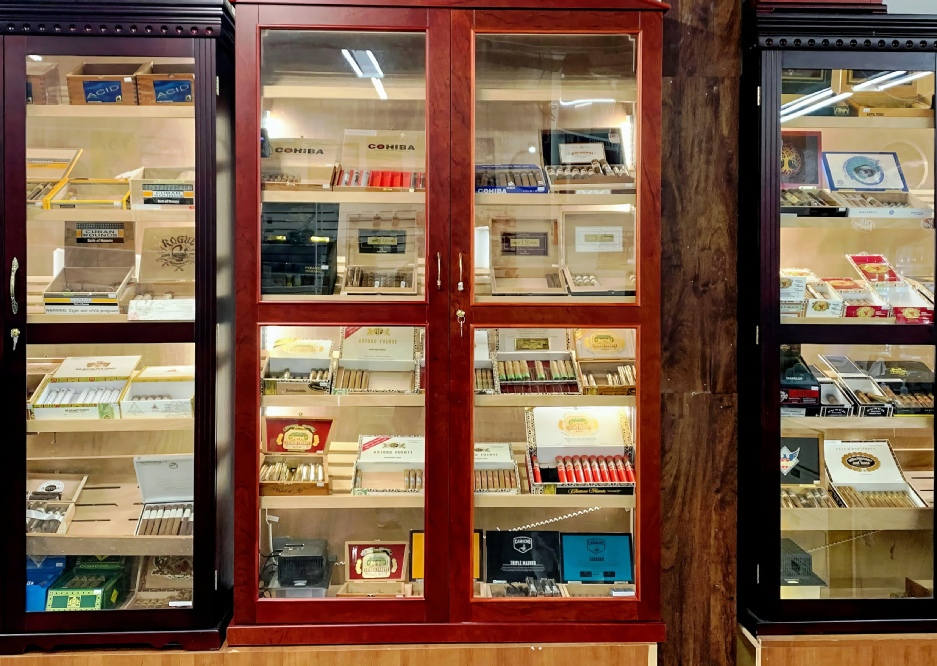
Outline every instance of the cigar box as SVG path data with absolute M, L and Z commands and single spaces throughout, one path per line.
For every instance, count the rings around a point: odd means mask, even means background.
M 811 186 L 803 186 L 781 190 L 780 212 L 782 216 L 789 215 L 800 217 L 846 217 L 848 212 L 844 202 L 826 190 Z
M 407 597 L 412 595 L 412 586 L 407 582 L 408 548 L 407 542 L 387 541 L 369 541 L 365 542 L 349 541 L 345 543 L 345 581 L 336 593 L 336 597 Z
M 570 582 L 572 583 L 562 584 L 559 586 L 564 597 L 573 598 L 627 598 L 636 596 L 636 586 L 633 584 L 627 584 L 617 583 L 611 584 Z
M 39 398 L 35 394 L 37 389 L 45 378 L 56 371 L 64 359 L 62 358 L 27 358 L 26 375 L 26 391 L 27 402 L 31 403 L 34 397 Z
M 634 480 L 635 449 L 632 439 L 633 408 L 607 407 L 537 407 L 524 409 L 528 444 L 526 462 L 531 494 L 592 494 L 613 495 L 634 493 L 635 481 L 630 480 L 624 468 L 625 462 L 630 465 L 630 478 Z M 571 460 L 560 475 L 558 458 Z M 600 475 L 596 481 L 591 463 L 594 456 Z M 607 477 L 602 475 L 601 461 L 606 462 Z M 619 457 L 623 463 L 621 468 L 614 464 Z M 587 460 L 590 464 L 588 474 L 585 469 Z M 616 467 L 614 471 L 609 465 L 609 460 Z M 580 460 L 580 467 L 573 463 Z
M 533 531 L 521 530 L 511 531 L 489 530 L 485 535 L 486 582 L 494 585 L 488 587 L 492 597 L 515 596 L 527 596 L 525 589 L 523 594 L 509 593 L 497 585 L 522 584 L 529 577 L 539 580 L 544 579 L 560 580 L 562 555 L 559 531 Z
M 782 302 L 804 301 L 806 297 L 806 288 L 808 281 L 817 281 L 818 279 L 809 269 L 803 268 L 785 268 L 780 270 L 780 298 Z
M 902 280 L 898 283 L 879 283 L 871 285 L 876 292 L 890 307 L 897 324 L 932 324 L 934 320 L 934 304 L 928 300 L 916 289 L 910 284 Z
M 423 596 L 423 580 L 425 576 L 424 564 L 425 560 L 425 532 L 421 530 L 410 530 L 410 553 L 409 572 L 410 578 L 413 583 L 413 590 L 414 596 Z M 476 590 L 480 589 L 478 583 L 482 578 L 483 569 L 481 555 L 481 548 L 483 540 L 483 530 L 477 528 L 473 533 L 473 579 L 476 583 Z
M 136 76 L 151 71 L 153 63 L 83 63 L 67 74 L 66 79 L 70 105 L 100 104 L 114 104 L 137 105 Z
M 58 557 L 47 557 L 27 556 L 26 561 L 26 612 L 40 612 L 45 610 L 47 601 L 47 591 L 57 580 L 65 570 L 66 559 L 64 556 Z
M 843 316 L 861 318 L 888 318 L 892 316 L 891 308 L 879 294 L 867 283 L 863 280 L 835 277 L 837 278 L 822 278 L 823 282 L 830 284 L 843 301 Z
M 341 343 L 338 366 L 332 388 L 332 394 L 344 395 L 356 393 L 421 393 L 420 332 L 416 327 L 360 326 L 348 326 L 341 329 Z
M 406 493 L 423 493 L 425 486 L 425 444 L 423 436 L 394 436 L 360 435 L 358 452 L 353 471 L 352 495 L 378 495 Z
M 493 295 L 567 295 L 567 286 L 565 276 L 561 268 L 558 241 L 558 223 L 557 219 L 543 218 L 491 217 L 490 222 L 490 233 L 491 289 Z
M 583 392 L 588 395 L 636 395 L 636 359 L 635 333 L 633 329 L 574 329 L 573 335 Z
M 90 209 L 121 210 L 128 209 L 130 195 L 129 184 L 126 179 L 66 179 L 58 183 L 43 203 L 43 208 L 52 209 L 77 209 L 86 210 Z
M 894 415 L 919 414 L 934 414 L 934 371 L 921 361 L 906 360 L 894 361 L 874 360 L 858 361 L 854 363 L 876 382 L 894 406 Z
M 845 441 L 828 439 L 822 443 L 827 474 L 833 490 L 841 504 L 848 508 L 925 508 L 926 504 L 907 481 L 888 440 Z M 897 497 L 883 496 L 868 496 L 863 493 L 896 493 Z
M 498 333 L 494 362 L 494 376 L 497 393 L 581 394 L 583 389 L 576 371 L 575 355 L 568 350 L 569 343 L 567 330 L 552 328 L 545 329 L 504 328 L 497 329 Z
M 475 164 L 475 192 L 487 194 L 509 194 L 547 193 L 548 189 L 543 172 L 539 165 L 529 164 Z
M 137 580 L 132 598 L 124 605 L 124 610 L 145 610 L 187 608 L 192 608 L 194 571 L 192 557 L 188 556 L 147 556 L 137 570 Z
M 27 534 L 66 534 L 75 514 L 76 509 L 75 504 L 71 503 L 50 501 L 36 501 L 27 499 L 25 513 Z
M 931 100 L 920 95 L 915 95 L 909 98 L 901 98 L 885 93 L 856 93 L 846 100 L 858 117 L 924 118 L 932 117 L 933 112 Z
M 117 314 L 127 311 L 127 304 L 132 293 L 129 288 L 136 262 L 133 222 L 69 222 L 64 223 L 64 266 L 42 293 L 45 314 Z
M 58 67 L 57 63 L 41 62 L 27 60 L 26 65 L 27 82 L 26 87 L 26 103 L 40 105 L 56 105 L 60 103 L 60 80 Z
M 811 437 L 782 437 L 779 451 L 780 465 L 779 483 L 783 489 L 812 489 L 826 484 L 822 473 L 823 467 L 820 455 L 820 439 L 816 436 Z
M 264 422 L 264 437 L 263 442 L 264 452 L 272 454 L 311 454 L 324 455 L 329 442 L 329 436 L 333 423 L 332 419 L 315 419 L 300 417 L 265 417 Z
M 866 417 L 893 417 L 893 407 L 890 401 L 880 387 L 866 374 L 847 357 L 834 355 L 819 355 L 820 360 L 828 367 L 828 374 L 833 377 L 840 389 L 850 400 L 854 406 L 854 415 Z
M 808 281 L 806 296 L 804 303 L 804 317 L 809 318 L 817 318 L 842 317 L 845 309 L 845 302 L 839 294 L 829 283 L 817 279 Z
M 193 413 L 195 385 L 195 366 L 150 366 L 133 375 L 128 388 L 121 399 L 120 405 L 121 415 L 123 419 L 144 418 L 191 418 Z
M 307 496 L 328 495 L 330 491 L 330 482 L 326 449 L 324 445 L 318 452 L 282 454 L 262 454 L 260 470 L 260 496 Z
M 593 586 L 599 584 L 615 585 L 634 584 L 633 538 L 631 534 L 594 533 L 562 533 L 561 538 L 562 563 L 561 570 L 562 583 L 573 584 L 586 584 L 595 591 L 600 591 Z M 609 596 L 608 590 L 604 590 L 595 596 Z
M 27 501 L 43 501 L 69 503 L 76 503 L 88 479 L 88 475 L 78 474 L 61 474 L 27 473 L 26 477 Z
M 283 338 L 275 341 L 273 348 L 269 351 L 267 363 L 262 372 L 262 391 L 264 395 L 294 395 L 328 393 L 330 388 L 330 381 L 337 363 L 333 357 L 331 340 L 310 340 L 291 338 Z
M 348 236 L 347 259 L 342 293 L 352 295 L 417 294 L 419 290 L 417 286 L 419 253 L 423 243 L 425 224 L 425 213 L 412 210 L 402 210 L 391 213 L 378 213 L 374 215 L 349 215 L 347 219 Z
M 133 210 L 185 209 L 195 210 L 195 169 L 193 165 L 188 167 L 141 167 L 129 173 L 131 193 L 130 206 Z
M 70 175 L 82 153 L 81 149 L 26 148 L 26 175 L 27 189 L 26 193 L 27 205 L 33 205 L 39 207 L 44 207 L 50 193 L 65 179 Z
M 148 227 L 144 229 L 137 281 L 132 285 L 133 295 L 128 304 L 128 319 L 134 321 L 193 321 L 195 316 L 195 231 L 193 226 L 174 227 Z
M 627 156 L 633 153 L 632 136 L 622 136 L 622 130 L 618 128 L 591 128 L 587 129 L 571 129 L 541 130 L 542 151 L 544 164 L 551 191 L 558 192 L 592 191 L 635 192 L 633 164 L 627 163 Z
M 910 193 L 897 154 L 893 152 L 823 152 L 822 158 L 825 174 L 834 196 L 847 207 L 847 215 L 851 217 L 878 218 L 909 218 L 933 221 L 934 214 L 932 208 Z
M 421 131 L 397 131 L 357 130 L 347 129 L 344 134 L 340 160 L 341 167 L 332 189 L 379 192 L 389 192 L 400 191 L 407 192 L 426 191 L 426 166 L 425 133 Z
M 261 159 L 261 187 L 266 190 L 285 191 L 318 191 L 331 189 L 335 175 L 339 146 L 338 141 L 299 138 L 269 139 L 269 155 Z
M 140 362 L 142 356 L 121 356 L 117 357 L 67 357 L 54 373 L 46 377 L 34 393 L 31 403 L 27 405 L 29 416 L 36 420 L 53 419 L 120 419 L 120 401 L 126 390 L 130 379 Z
M 337 240 L 340 208 L 338 204 L 305 204 L 293 205 L 265 203 L 262 211 L 261 294 L 301 294 L 330 295 L 334 293 L 337 277 Z
M 136 77 L 138 101 L 140 105 L 194 105 L 195 68 L 194 64 L 180 63 L 173 64 L 154 64 L 147 73 L 140 73 Z
M 852 401 L 845 390 L 831 377 L 820 371 L 816 366 L 810 365 L 808 370 L 814 381 L 802 374 L 802 368 L 793 369 L 785 379 L 783 374 L 782 385 L 787 385 L 786 389 L 782 387 L 782 391 L 788 390 L 788 402 L 784 403 L 783 396 L 780 411 L 781 416 L 818 416 L 841 417 L 852 416 L 854 409 Z M 814 383 L 818 391 L 818 403 L 812 402 L 792 402 L 798 399 L 790 397 L 791 392 L 801 390 L 813 391 Z M 803 386 L 799 388 L 794 386 L 795 382 L 802 382 Z
M 523 598 L 562 598 L 567 596 L 564 585 L 558 583 L 556 579 L 546 577 L 544 578 L 534 579 L 534 583 L 527 581 L 523 582 L 497 583 L 484 583 L 477 586 L 482 592 L 476 596 L 495 599 L 512 598 L 516 599 Z
M 194 530 L 194 454 L 162 454 L 164 455 L 135 456 L 133 461 L 143 505 L 136 529 L 136 535 L 176 537 L 192 535 Z
M 520 494 L 520 482 L 517 465 L 512 450 L 511 443 L 475 443 L 474 448 L 474 494 Z
M 636 293 L 635 224 L 634 210 L 629 203 L 620 206 L 594 207 L 564 207 L 561 212 L 561 236 L 560 259 L 566 283 L 571 295 L 617 295 L 634 297 Z
M 80 570 L 77 565 L 74 569 L 62 575 L 52 584 L 47 593 L 46 611 L 84 611 L 116 609 L 123 603 L 128 591 L 127 573 L 122 569 L 116 570 Z
M 497 390 L 496 383 L 497 368 L 492 359 L 494 355 L 494 341 L 489 334 L 489 329 L 476 328 L 474 332 L 474 351 L 473 355 L 474 387 L 475 394 L 495 394 Z
M 921 293 L 929 302 L 934 303 L 934 285 L 935 283 L 934 276 L 903 276 L 904 281 L 911 285 Z

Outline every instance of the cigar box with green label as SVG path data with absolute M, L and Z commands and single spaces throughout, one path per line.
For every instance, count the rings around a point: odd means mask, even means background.
M 78 314 L 100 315 L 125 313 L 132 294 L 130 285 L 136 263 L 134 222 L 75 222 L 69 221 L 64 224 L 64 265 L 43 292 L 44 313 L 65 315 Z
M 42 208 L 48 208 L 49 195 L 70 175 L 82 153 L 82 149 L 26 148 L 26 181 L 27 185 L 26 194 L 27 204 Z
M 77 567 L 61 577 L 48 589 L 45 611 L 73 611 L 106 610 L 119 607 L 126 597 L 128 587 L 127 574 L 123 569 L 113 570 L 82 570 Z
M 554 218 L 534 217 L 492 216 L 489 221 L 490 230 L 491 294 L 496 295 L 567 295 L 566 278 L 560 266 L 561 262 L 559 240 L 558 220 Z
M 498 328 L 493 370 L 497 393 L 581 394 L 583 389 L 577 372 L 575 354 L 569 350 L 568 330 L 556 328 L 533 329 L 527 328 Z
M 418 264 L 425 241 L 425 214 L 420 210 L 401 210 L 391 212 L 379 211 L 369 215 L 355 214 L 346 217 L 348 243 L 346 256 L 347 262 L 342 290 L 343 295 L 378 295 L 382 294 L 413 295 L 418 293 Z
M 359 393 L 421 393 L 420 340 L 420 329 L 413 327 L 387 326 L 345 326 L 340 330 L 341 342 L 338 365 L 332 387 L 333 394 L 343 395 Z
M 636 223 L 635 208 L 630 204 L 600 207 L 564 207 L 561 214 L 561 232 L 560 261 L 569 291 L 574 296 L 603 296 L 613 295 L 635 298 L 637 286 L 637 268 L 635 252 L 635 237 Z
M 121 419 L 120 404 L 130 380 L 140 363 L 142 356 L 121 356 L 117 357 L 69 357 L 63 360 L 53 374 L 47 375 L 34 393 L 27 406 L 30 418 L 38 420 L 49 419 Z
M 573 335 L 583 392 L 589 395 L 611 395 L 632 396 L 636 394 L 637 382 L 636 343 L 636 334 L 634 329 L 573 329 Z
M 333 353 L 333 342 L 327 339 L 320 340 L 285 337 L 275 340 L 262 369 L 262 394 L 267 395 L 297 395 L 326 393 L 330 391 L 332 378 L 338 362 Z
M 141 167 L 129 173 L 131 190 L 130 207 L 134 210 L 195 210 L 195 167 L 188 167 Z

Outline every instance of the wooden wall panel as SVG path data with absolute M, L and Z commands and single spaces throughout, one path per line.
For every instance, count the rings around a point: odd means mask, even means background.
M 738 151 L 741 2 L 737 0 L 671 0 L 672 8 L 665 16 L 663 112 L 662 237 L 662 520 L 663 556 L 662 605 L 668 636 L 660 651 L 661 665 L 735 664 L 737 447 L 736 294 Z
M 757 643 L 755 666 L 879 666 L 884 665 L 921 666 L 931 666 L 937 662 L 937 638 L 933 635 L 919 634 L 903 635 L 816 636 L 765 637 Z M 749 654 L 752 647 L 748 640 Z

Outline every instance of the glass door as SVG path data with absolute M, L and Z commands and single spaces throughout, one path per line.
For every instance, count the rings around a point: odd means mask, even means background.
M 658 231 L 655 172 L 648 112 L 661 102 L 639 92 L 642 69 L 642 36 L 627 16 L 611 15 L 603 27 L 581 20 L 560 30 L 532 25 L 511 12 L 476 13 L 472 33 L 455 32 L 454 40 L 471 41 L 469 69 L 474 72 L 471 124 L 465 128 L 466 143 L 474 148 L 474 162 L 454 172 L 454 268 L 458 275 L 454 315 L 467 323 L 453 330 L 453 370 L 460 382 L 470 377 L 468 431 L 460 434 L 457 465 L 459 500 L 472 502 L 472 520 L 460 526 L 459 550 L 474 553 L 458 584 L 461 591 L 471 582 L 471 618 L 509 621 L 523 614 L 554 621 L 583 618 L 613 620 L 651 618 L 657 579 L 650 556 L 658 540 L 640 510 L 656 511 L 658 369 L 655 364 Z
M 135 44 L 128 40 L 94 44 L 73 39 L 19 38 L 5 42 L 7 128 L 22 122 L 23 131 L 5 140 L 7 179 L 5 250 L 8 285 L 5 371 L 21 383 L 12 438 L 18 499 L 25 509 L 25 538 L 19 567 L 25 566 L 25 599 L 18 588 L 12 594 L 27 614 L 26 628 L 61 627 L 67 610 L 70 629 L 105 626 L 96 611 L 134 611 L 142 615 L 113 621 L 116 626 L 143 626 L 145 612 L 159 612 L 158 627 L 190 624 L 195 591 L 210 589 L 211 581 L 196 579 L 194 536 L 203 492 L 197 491 L 196 415 L 210 409 L 211 377 L 196 367 L 197 270 L 200 266 L 199 243 L 213 243 L 195 233 L 201 206 L 197 169 L 196 89 L 209 83 L 197 78 L 193 42 L 184 40 Z

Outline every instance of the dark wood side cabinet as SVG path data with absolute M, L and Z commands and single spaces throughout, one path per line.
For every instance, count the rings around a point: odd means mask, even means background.
M 748 14 L 742 110 L 745 175 L 740 192 L 740 380 L 752 389 L 740 391 L 739 574 L 741 623 L 756 634 L 932 631 L 937 614 L 934 598 L 934 261 L 934 80 L 937 61 L 937 23 L 931 16 L 765 13 Z
M 233 9 L 225 0 L 36 2 L 0 2 L 2 81 L 2 279 L 4 286 L 0 363 L 5 386 L 5 435 L 0 602 L 0 649 L 7 653 L 74 646 L 133 645 L 211 649 L 220 647 L 231 608 L 232 546 L 234 264 L 233 259 L 234 172 Z M 25 500 L 26 530 L 18 519 Z

